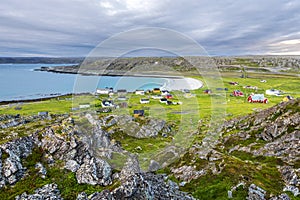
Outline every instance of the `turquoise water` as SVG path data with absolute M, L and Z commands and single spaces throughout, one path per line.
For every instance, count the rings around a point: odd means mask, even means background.
M 155 87 L 159 87 L 166 83 L 168 79 L 160 78 L 131 77 L 121 76 L 116 77 L 104 76 L 84 76 L 73 74 L 61 74 L 36 71 L 33 70 L 45 66 L 56 66 L 61 64 L 0 64 L 0 101 L 27 99 L 35 99 L 37 98 L 54 96 L 71 93 L 94 92 L 98 88 L 113 87 L 114 90 L 121 89 L 126 89 L 129 91 L 133 91 L 137 89 L 152 89 Z

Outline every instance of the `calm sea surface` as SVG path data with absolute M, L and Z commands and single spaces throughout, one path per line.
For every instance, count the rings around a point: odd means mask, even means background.
M 94 92 L 96 88 L 113 87 L 115 90 L 120 89 L 126 89 L 129 91 L 133 91 L 137 89 L 152 89 L 155 87 L 159 87 L 166 83 L 168 79 L 160 78 L 130 77 L 122 76 L 118 77 L 102 76 L 84 76 L 73 74 L 62 74 L 34 71 L 42 66 L 53 66 L 64 65 L 62 64 L 0 64 L 0 101 L 10 100 L 31 99 L 53 96 L 71 93 Z

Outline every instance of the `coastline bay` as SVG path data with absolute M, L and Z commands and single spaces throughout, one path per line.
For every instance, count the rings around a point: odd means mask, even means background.
M 176 80 L 174 79 L 159 77 L 145 77 L 123 76 L 86 76 L 75 74 L 53 73 L 34 70 L 43 66 L 50 67 L 57 66 L 57 64 L 0 64 L 0 101 L 25 100 L 45 98 L 59 96 L 72 93 L 92 93 L 98 88 L 113 87 L 114 90 L 121 89 L 126 89 L 129 91 L 133 91 L 137 89 L 152 89 L 155 87 L 164 87 L 170 89 L 172 89 L 169 84 L 175 85 L 179 88 L 178 84 L 182 85 L 184 87 L 189 87 L 190 81 L 187 81 L 185 86 L 183 79 L 176 84 Z M 60 66 L 64 65 L 66 66 L 75 64 L 60 64 Z M 197 83 L 196 86 L 201 87 L 201 83 Z M 189 89 L 195 89 L 194 87 Z

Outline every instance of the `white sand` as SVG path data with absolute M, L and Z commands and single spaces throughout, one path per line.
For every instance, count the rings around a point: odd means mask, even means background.
M 175 79 L 168 78 L 167 81 L 167 83 L 162 86 L 161 89 L 172 91 L 173 90 L 181 90 L 186 89 L 193 90 L 201 88 L 203 85 L 203 83 L 202 82 L 198 80 L 193 78 L 189 78 Z

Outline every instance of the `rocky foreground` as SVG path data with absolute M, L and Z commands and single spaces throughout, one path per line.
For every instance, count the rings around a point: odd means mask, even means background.
M 66 115 L 47 117 L 2 116 L 0 125 L 2 133 L 13 128 L 27 126 L 31 123 L 42 122 L 46 125 L 41 128 L 34 130 L 23 136 L 17 134 L 13 137 L 4 136 L 6 141 L 0 145 L 0 195 L 4 199 L 133 199 L 233 199 L 265 200 L 263 199 L 284 200 L 299 198 L 300 174 L 300 100 L 296 99 L 257 113 L 225 122 L 219 130 L 220 138 L 215 146 L 210 149 L 204 149 L 200 137 L 206 130 L 200 131 L 194 142 L 185 155 L 169 166 L 162 169 L 159 163 L 151 162 L 152 167 L 142 171 L 138 157 L 141 148 L 132 153 L 124 148 L 121 138 L 129 137 L 138 140 L 144 140 L 148 138 L 167 138 L 172 136 L 172 127 L 162 120 L 148 119 L 144 121 L 137 121 L 133 118 L 128 116 L 117 116 L 113 115 L 98 119 L 88 113 L 75 120 Z

